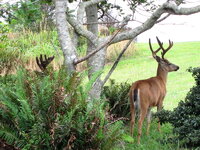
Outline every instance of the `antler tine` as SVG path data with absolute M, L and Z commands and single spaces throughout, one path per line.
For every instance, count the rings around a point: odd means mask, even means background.
M 45 55 L 44 54 L 44 59 L 43 61 L 43 56 L 41 53 L 39 59 L 37 56 L 36 59 L 37 64 L 42 71 L 46 70 L 46 68 L 51 62 L 54 58 L 54 56 L 50 57 L 48 57 Z
M 38 58 L 38 57 L 36 57 L 36 62 L 40 69 L 43 70 L 43 68 L 40 62 L 41 59 Z M 40 58 L 42 58 L 40 57 Z
M 162 47 L 163 52 L 161 53 L 162 57 L 162 59 L 164 59 L 164 55 L 168 52 L 166 51 L 169 51 L 173 45 L 173 42 L 169 40 L 169 44 L 168 48 L 165 49 Z
M 159 40 L 160 44 L 159 43 L 160 47 L 156 50 L 154 52 L 151 44 L 151 39 L 149 37 L 149 46 L 151 51 L 154 58 L 156 57 L 156 53 L 160 50 L 163 43 L 162 44 Z M 157 38 L 157 40 L 158 40 L 158 39 Z

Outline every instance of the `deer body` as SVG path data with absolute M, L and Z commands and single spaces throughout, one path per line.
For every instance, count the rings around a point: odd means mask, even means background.
M 151 117 L 151 108 L 156 106 L 158 111 L 162 109 L 163 103 L 164 98 L 166 94 L 166 85 L 168 72 L 174 71 L 178 71 L 179 67 L 169 62 L 168 60 L 164 59 L 164 54 L 172 47 L 173 43 L 170 43 L 170 45 L 166 51 L 162 46 L 162 43 L 160 42 L 158 38 L 157 38 L 160 48 L 153 52 L 150 41 L 149 42 L 150 48 L 152 52 L 154 59 L 158 62 L 157 75 L 148 79 L 144 80 L 140 80 L 133 83 L 130 89 L 129 95 L 130 99 L 131 122 L 130 129 L 131 135 L 133 134 L 133 130 L 135 122 L 135 109 L 138 108 L 139 110 L 138 131 L 138 143 L 140 143 L 140 137 L 142 133 L 142 125 L 145 118 L 147 115 L 147 135 L 149 132 Z M 156 56 L 156 53 L 161 49 L 163 49 L 162 58 L 162 59 L 158 56 Z M 160 123 L 158 123 L 158 129 L 160 132 Z

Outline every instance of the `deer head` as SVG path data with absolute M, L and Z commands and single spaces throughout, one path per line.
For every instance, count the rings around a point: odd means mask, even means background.
M 157 38 L 159 37 L 156 37 L 158 43 L 160 47 L 156 50 L 154 51 L 151 44 L 151 40 L 149 38 L 149 46 L 152 53 L 153 58 L 158 62 L 162 69 L 168 72 L 177 71 L 179 68 L 180 67 L 170 62 L 165 58 L 164 57 L 167 52 L 172 48 L 173 44 L 174 43 L 169 40 L 169 45 L 166 49 L 163 47 L 163 43 Z M 157 53 L 161 50 L 162 50 L 161 55 L 161 57 L 157 56 Z

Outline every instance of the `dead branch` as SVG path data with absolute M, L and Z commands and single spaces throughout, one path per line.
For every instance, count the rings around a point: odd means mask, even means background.
M 117 66 L 122 56 L 127 49 L 130 44 L 131 44 L 134 39 L 133 39 L 129 40 L 129 41 L 124 47 L 116 60 L 108 73 L 104 79 L 102 83 L 102 88 L 104 85 L 107 81 Z

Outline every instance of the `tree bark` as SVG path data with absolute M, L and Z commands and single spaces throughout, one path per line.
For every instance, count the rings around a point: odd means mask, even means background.
M 95 55 L 88 55 L 95 50 L 106 43 L 112 36 L 103 37 L 98 39 L 98 24 L 90 24 L 93 23 L 98 22 L 97 9 L 97 4 L 106 0 L 93 0 L 87 1 L 85 0 L 79 4 L 79 8 L 77 14 L 77 18 L 71 16 L 65 15 L 66 5 L 66 0 L 56 0 L 56 16 L 57 26 L 59 38 L 65 59 L 65 63 L 67 67 L 69 72 L 75 71 L 75 64 L 79 63 L 81 59 L 77 59 L 75 49 L 73 42 L 70 37 L 67 25 L 66 19 L 78 34 L 84 36 L 88 41 L 87 56 L 90 57 L 87 62 L 89 71 L 88 75 L 90 80 L 92 78 L 92 74 L 98 71 L 102 70 L 105 64 L 105 53 L 106 47 L 96 53 Z M 136 37 L 140 34 L 153 27 L 155 24 L 164 20 L 169 16 L 169 14 L 173 15 L 188 15 L 200 12 L 200 5 L 195 7 L 189 8 L 182 8 L 176 4 L 170 1 L 167 1 L 156 10 L 143 24 L 129 31 L 122 32 L 115 37 L 109 44 L 110 45 L 121 41 L 128 40 L 132 39 Z M 90 95 L 92 99 L 100 97 L 102 82 L 99 77 L 94 85 L 92 91 L 91 89 Z M 84 28 L 83 23 L 83 19 L 85 10 L 86 11 L 87 23 L 87 29 Z M 160 18 L 164 13 L 168 14 L 166 17 Z
M 66 0 L 55 0 L 55 9 L 56 25 L 58 33 L 59 40 L 64 57 L 64 63 L 66 67 L 68 73 L 70 74 L 74 72 L 75 70 L 75 65 L 73 63 L 74 60 L 77 59 L 76 50 L 73 43 L 72 38 L 70 37 L 67 20 L 66 16 L 67 2 Z
M 94 55 L 88 59 L 87 64 L 89 69 L 88 74 L 90 80 L 93 74 L 94 73 L 100 70 L 102 70 L 105 64 L 105 48 L 102 50 L 101 50 Z M 87 7 L 86 10 L 87 23 L 93 22 L 97 22 L 98 21 L 98 17 L 97 13 L 98 13 L 97 5 L 96 4 Z M 94 84 L 94 85 L 89 94 L 92 99 L 96 99 L 100 97 L 101 92 L 102 82 L 99 76 L 98 78 Z M 94 45 L 92 42 L 88 41 L 87 55 L 89 53 L 90 53 L 96 49 L 102 43 L 98 40 L 96 41 L 97 45 Z M 91 24 L 87 26 L 88 31 L 92 32 L 97 38 L 98 36 L 98 24 Z

